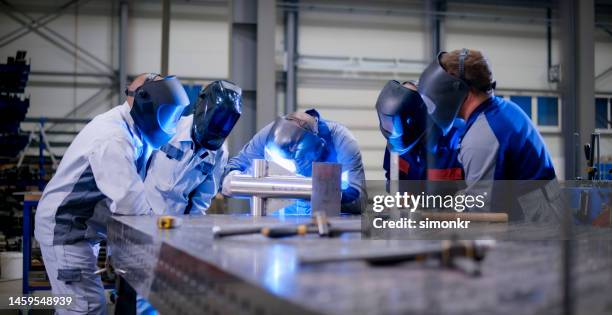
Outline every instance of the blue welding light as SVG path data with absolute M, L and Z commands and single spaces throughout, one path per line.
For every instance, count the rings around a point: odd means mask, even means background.
M 341 189 L 343 190 L 348 188 L 349 186 L 349 176 L 348 171 L 343 171 L 341 175 Z
M 264 271 L 263 275 L 264 285 L 266 288 L 275 293 L 284 295 L 290 292 L 294 289 L 293 283 L 295 276 L 297 261 L 295 249 L 287 245 L 278 245 L 278 244 L 267 250 L 267 263 L 262 268 Z
M 293 173 L 297 172 L 296 171 L 296 166 L 293 160 L 288 159 L 284 158 L 278 150 L 278 148 L 274 147 L 266 146 L 265 149 L 266 160 L 270 160 L 277 164 L 283 168 Z

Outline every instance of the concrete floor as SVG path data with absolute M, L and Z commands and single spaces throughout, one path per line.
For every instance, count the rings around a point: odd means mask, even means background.
M 22 291 L 22 279 L 12 280 L 6 281 L 0 280 L 0 296 L 20 296 Z M 54 314 L 53 310 L 32 310 L 30 314 L 35 315 L 50 315 Z M 18 310 L 14 310 L 0 309 L 0 315 L 16 315 L 20 314 Z M 107 304 L 108 314 L 114 314 L 114 305 L 108 301 L 108 290 L 107 293 Z M 49 296 L 51 293 L 51 291 L 37 291 L 32 294 L 38 296 Z

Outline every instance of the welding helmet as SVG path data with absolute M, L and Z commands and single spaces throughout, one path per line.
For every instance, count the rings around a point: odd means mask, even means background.
M 411 89 L 394 80 L 389 80 L 380 92 L 376 104 L 376 108 L 379 120 L 379 125 L 381 132 L 388 142 L 390 150 L 397 153 L 402 154 L 409 150 L 422 138 L 426 131 L 428 117 L 426 107 L 417 91 Z
M 133 105 L 130 112 L 135 124 L 140 131 L 145 141 L 154 148 L 158 148 L 169 141 L 176 132 L 176 125 L 185 107 L 189 105 L 189 99 L 183 87 L 178 79 L 174 76 L 168 76 L 156 81 L 154 79 L 159 75 L 150 74 L 143 84 L 134 91 L 126 90 L 126 95 L 134 97 Z
M 440 57 L 447 52 L 440 52 L 437 57 L 424 71 L 421 75 L 419 80 L 418 91 L 426 105 L 427 111 L 434 123 L 440 127 L 445 135 L 449 131 L 452 126 L 453 122 L 468 94 L 470 85 L 466 82 L 464 74 L 464 61 L 468 54 L 468 49 L 463 49 L 459 57 L 459 77 L 455 77 L 447 72 L 440 63 Z
M 219 149 L 237 122 L 241 115 L 242 109 L 241 89 L 236 85 L 231 82 L 223 80 L 219 80 L 211 83 L 201 92 L 194 110 L 194 116 L 192 132 L 192 137 L 195 143 L 200 146 L 210 150 L 215 150 Z
M 266 142 L 266 150 L 274 153 L 284 159 L 293 160 L 295 164 L 295 171 L 299 174 L 306 176 L 311 176 L 312 170 L 312 162 L 316 161 L 322 155 L 325 145 L 325 141 L 318 135 L 318 122 L 315 118 L 304 112 L 296 112 L 286 116 L 277 118 L 269 132 Z

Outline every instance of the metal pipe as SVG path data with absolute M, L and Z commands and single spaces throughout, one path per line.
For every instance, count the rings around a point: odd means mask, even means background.
M 400 175 L 399 164 L 399 153 L 390 151 L 389 185 L 388 189 L 390 194 L 394 194 L 399 192 Z M 390 209 L 391 217 L 393 219 L 401 219 L 401 214 L 398 208 L 395 206 Z M 411 214 L 412 217 L 412 211 Z
M 267 173 L 267 164 L 265 160 L 258 159 L 254 160 L 252 165 L 253 171 L 253 176 L 249 178 L 258 181 L 265 177 Z M 266 215 L 265 206 L 265 200 L 260 196 L 256 195 L 252 195 L 251 200 L 251 214 L 254 216 L 261 216 Z
M 82 72 L 71 72 L 51 71 L 31 71 L 30 74 L 32 76 L 56 76 L 79 77 L 84 77 L 101 78 L 105 78 L 114 79 L 116 76 L 112 73 L 108 73 Z
M 287 11 L 285 14 L 285 46 L 287 62 L 286 65 L 285 103 L 285 115 L 294 112 L 297 108 L 297 67 L 296 63 L 297 59 L 298 23 L 298 11 Z M 292 2 L 298 2 L 296 0 Z
M 46 123 L 57 123 L 76 124 L 80 123 L 85 124 L 92 120 L 91 119 L 81 118 L 59 118 L 39 117 L 26 117 L 23 122 L 30 123 L 38 123 L 42 120 Z
M 505 22 L 522 24 L 526 23 L 535 24 L 545 24 L 549 21 L 547 19 L 534 16 L 516 15 L 511 15 L 507 14 L 501 15 L 493 15 L 481 13 L 444 11 L 409 9 L 402 9 L 395 7 L 384 7 L 378 8 L 372 7 L 328 4 L 294 3 L 286 1 L 284 2 L 278 2 L 276 6 L 285 11 L 320 11 L 328 13 L 356 14 L 365 15 L 400 16 L 414 16 L 421 17 L 427 15 L 431 15 L 435 17 L 440 17 L 460 19 L 466 19 L 482 21 L 501 22 Z M 605 23 L 598 23 L 601 25 L 608 25 Z M 552 19 L 552 21 L 557 21 L 557 19 Z
M 600 134 L 598 133 L 596 133 L 596 138 L 597 154 L 597 158 L 596 156 L 597 162 L 597 180 L 601 180 L 602 178 L 601 173 L 602 175 L 600 159 L 601 158 L 600 149 Z
M 118 63 L 118 77 L 118 93 L 119 99 L 123 99 L 123 91 L 127 86 L 127 38 L 128 16 L 129 5 L 127 0 L 122 0 L 120 3 L 120 15 L 119 32 Z
M 161 52 L 161 75 L 168 75 L 169 65 L 169 50 L 170 16 L 170 0 L 162 0 L 162 29 Z
M 551 23 L 552 15 L 552 10 L 549 6 L 547 9 L 547 21 L 548 19 L 547 26 L 547 57 L 548 73 L 550 73 L 550 70 L 552 66 L 552 21 Z M 549 82 L 550 80 L 550 74 L 549 77 Z
M 399 181 L 399 154 L 396 152 L 391 152 L 390 150 L 390 163 L 389 178 L 390 180 L 389 191 L 392 195 L 393 194 L 399 191 L 398 187 Z
M 309 199 L 312 193 L 312 178 L 284 176 L 275 176 L 258 178 L 246 175 L 234 175 L 230 181 L 228 190 L 231 197 L 249 197 L 254 196 L 268 198 L 292 198 Z

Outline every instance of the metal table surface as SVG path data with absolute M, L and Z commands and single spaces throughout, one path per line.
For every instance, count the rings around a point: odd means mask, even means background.
M 184 216 L 181 227 L 170 230 L 158 230 L 155 217 L 114 216 L 108 224 L 108 237 L 112 250 L 114 267 L 126 270 L 124 278 L 138 293 L 148 299 L 161 313 L 172 314 L 398 314 L 562 314 L 562 241 L 500 241 L 487 255 L 483 263 L 481 277 L 470 277 L 460 272 L 421 263 L 405 263 L 392 266 L 372 266 L 360 261 L 300 266 L 297 257 L 330 253 L 352 253 L 417 248 L 429 245 L 434 241 L 402 240 L 388 241 L 363 239 L 356 233 L 346 234 L 339 238 L 320 238 L 315 235 L 272 240 L 259 235 L 250 235 L 213 239 L 212 230 L 213 225 L 236 226 L 309 221 L 309 218 L 290 218 L 281 222 L 280 218 L 220 215 Z M 612 240 L 574 240 L 573 245 L 572 292 L 575 314 L 612 314 Z M 340 218 L 332 222 L 338 224 L 357 224 L 360 219 Z

